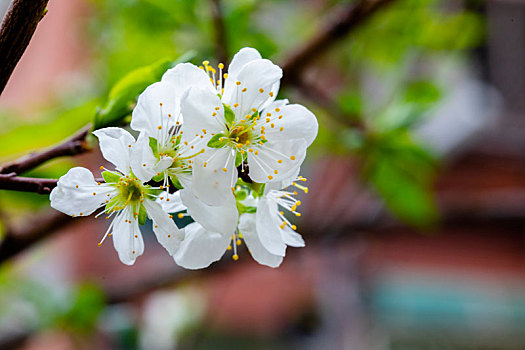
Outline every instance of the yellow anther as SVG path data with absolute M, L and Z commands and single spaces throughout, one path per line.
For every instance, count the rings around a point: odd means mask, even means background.
M 301 204 L 301 201 L 297 201 L 296 204 L 298 206 L 302 205 Z
M 223 69 L 224 68 L 224 64 L 223 63 L 219 63 L 218 66 L 218 68 Z
M 157 129 L 160 130 L 162 129 L 162 126 L 158 126 Z
M 225 168 L 221 169 L 225 172 L 227 172 L 227 168 Z
M 272 93 L 271 91 L 269 94 L 270 97 L 273 97 L 274 95 L 273 91 Z
M 203 166 L 206 167 L 207 166 L 207 162 L 204 162 Z
M 212 116 L 216 116 L 217 114 L 218 113 L 214 112 L 213 111 Z
M 100 170 L 103 170 L 105 168 L 102 166 L 100 166 Z
M 202 62 L 204 66 L 206 66 L 210 63 L 208 62 L 210 61 L 206 60 Z
M 182 219 L 184 216 L 184 214 L 182 213 L 178 213 L 177 215 L 179 219 Z
M 294 155 L 293 154 L 290 158 L 291 160 L 295 160 L 296 159 Z
M 278 174 L 278 170 L 274 170 L 274 174 Z
M 228 78 L 228 74 L 226 73 L 223 74 L 224 79 L 227 79 Z
M 268 175 L 268 179 L 271 180 L 273 179 L 273 176 L 272 175 Z
M 233 105 L 235 108 L 239 106 L 239 105 L 240 104 L 236 103 Z
M 101 243 L 96 244 L 98 245 L 99 248 L 101 245 Z
M 237 261 L 239 258 L 240 257 L 236 254 L 235 253 L 232 257 L 234 261 Z
M 96 194 L 94 191 L 93 193 L 94 197 Z
M 274 128 L 275 124 L 273 123 L 271 123 L 271 128 Z
M 79 185 L 74 186 L 77 188 L 79 188 Z
M 241 245 L 242 241 L 239 239 L 236 241 L 237 245 Z
M 227 250 L 231 250 L 232 248 L 230 244 L 227 249 Z
M 247 90 L 247 88 L 244 88 L 243 87 L 242 92 L 246 92 Z
M 173 218 L 173 215 L 170 214 L 169 217 L 170 219 Z
M 282 126 L 280 129 L 281 133 L 282 132 L 284 128 Z
M 241 83 L 242 82 L 238 81 L 237 80 L 236 85 L 241 85 Z
M 264 91 L 264 89 L 260 88 L 259 91 L 261 93 L 265 92 Z
M 218 110 L 217 111 L 221 108 L 218 106 L 214 108 L 216 109 L 214 110 Z
M 297 229 L 296 225 L 292 225 L 291 227 L 294 231 L 295 230 Z

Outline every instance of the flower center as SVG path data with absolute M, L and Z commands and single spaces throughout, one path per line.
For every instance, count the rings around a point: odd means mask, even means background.
M 143 195 L 142 187 L 138 179 L 133 177 L 134 178 L 128 178 L 122 177 L 118 185 L 121 198 L 126 202 L 123 202 L 127 204 L 134 203 L 140 200 Z
M 244 145 L 242 146 L 249 144 L 252 136 L 250 131 L 250 127 L 247 125 L 241 124 L 237 124 L 230 130 L 229 137 L 234 143 Z

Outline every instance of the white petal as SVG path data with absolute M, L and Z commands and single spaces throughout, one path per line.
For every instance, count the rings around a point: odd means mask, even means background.
M 270 103 L 264 107 L 262 112 L 261 113 L 262 115 L 266 115 L 267 112 L 274 112 L 275 108 L 281 108 L 289 104 L 289 100 L 287 99 L 283 99 L 281 100 L 276 100 Z
M 117 252 L 122 263 L 129 265 L 133 265 L 137 257 L 142 255 L 144 250 L 144 244 L 137 220 L 130 215 L 129 208 L 126 208 L 116 216 L 114 220 L 112 234 L 114 247 Z M 131 221 L 126 221 L 126 219 L 130 219 Z
M 196 86 L 204 89 L 208 89 L 215 94 L 217 93 L 214 87 L 205 71 L 190 63 L 179 63 L 174 68 L 170 69 L 163 75 L 162 80 L 164 82 L 166 81 L 172 84 L 174 88 L 174 92 L 177 100 L 180 100 L 187 89 L 192 86 Z
M 193 182 L 192 186 L 193 192 L 197 198 L 209 205 L 216 206 L 222 205 L 231 195 L 231 189 L 235 184 L 237 180 L 237 169 L 235 166 L 235 156 L 231 148 L 226 147 L 218 149 L 212 148 L 208 149 L 200 156 L 196 157 L 193 166 Z
M 124 129 L 115 127 L 109 127 L 94 131 L 93 133 L 99 140 L 99 145 L 102 153 L 105 159 L 114 164 L 117 170 L 126 175 L 130 173 L 130 157 L 131 149 L 135 141 L 134 137 Z
M 222 99 L 224 103 L 229 104 L 232 108 L 236 115 L 237 119 L 242 119 L 248 114 L 252 114 L 252 108 L 258 110 L 269 101 L 273 101 L 275 97 L 271 97 L 270 93 L 275 84 L 277 84 L 282 76 L 282 69 L 267 59 L 258 59 L 250 62 L 243 67 L 237 76 L 237 80 L 241 84 L 229 84 L 227 90 L 225 86 L 224 95 Z M 238 107 L 235 108 L 235 103 L 239 103 Z
M 172 255 L 178 250 L 182 240 L 184 237 L 184 231 L 178 228 L 175 223 L 163 209 L 160 204 L 154 202 L 146 199 L 143 203 L 149 216 L 153 222 L 153 230 L 160 244 L 167 250 L 170 255 Z
M 269 252 L 262 244 L 257 234 L 256 227 L 256 220 L 255 218 L 256 214 L 244 214 L 240 216 L 239 225 L 239 231 L 242 235 L 245 242 L 252 256 L 258 263 L 271 267 L 277 267 L 283 262 L 283 256 L 276 255 Z
M 130 162 L 133 173 L 143 182 L 147 182 L 158 173 L 155 171 L 155 167 L 158 161 L 149 145 L 149 135 L 145 132 L 141 132 L 136 142 L 132 148 L 132 152 Z
M 52 191 L 50 195 L 51 207 L 68 215 L 83 216 L 88 216 L 106 203 L 108 193 L 116 192 L 115 188 L 105 184 L 97 185 L 92 173 L 87 169 L 80 167 L 76 167 L 71 169 L 63 176 L 58 181 L 57 186 Z
M 167 81 L 162 81 L 151 85 L 138 97 L 137 104 L 132 113 L 131 128 L 141 132 L 146 132 L 151 136 L 159 140 L 163 140 L 167 137 L 164 136 L 177 121 L 182 122 L 179 118 L 180 110 L 180 98 L 176 94 L 177 87 Z
M 318 128 L 318 122 L 314 114 L 305 107 L 298 104 L 293 104 L 280 107 L 276 107 L 271 109 L 267 108 L 262 115 L 265 115 L 269 112 L 273 114 L 272 123 L 276 126 L 272 128 L 266 128 L 266 136 L 268 140 L 286 140 L 304 138 L 307 142 L 307 146 L 310 146 L 317 136 Z M 280 108 L 279 112 L 275 111 L 275 108 Z M 281 119 L 277 118 L 282 115 Z M 281 132 L 281 127 L 283 128 Z
M 186 237 L 182 242 L 179 250 L 174 255 L 175 262 L 182 267 L 189 269 L 198 269 L 207 267 L 215 261 L 220 260 L 230 243 L 231 236 L 205 230 L 199 223 L 192 223 L 185 227 Z
M 274 142 L 270 141 L 260 146 L 254 147 L 254 150 L 258 150 L 257 155 L 253 152 L 248 152 L 249 175 L 252 180 L 260 183 L 275 182 L 290 178 L 294 174 L 301 165 L 306 155 L 306 141 L 303 139 L 297 139 L 288 141 Z
M 281 256 L 285 256 L 286 246 L 282 238 L 282 230 L 279 225 L 281 224 L 279 217 L 277 216 L 278 206 L 275 202 L 263 197 L 258 204 L 256 215 L 256 225 L 257 233 L 262 245 L 272 254 Z
M 206 229 L 213 232 L 218 232 L 227 235 L 232 235 L 234 232 L 237 225 L 238 215 L 235 198 L 231 192 L 221 206 L 210 206 L 195 197 L 191 189 L 179 190 L 183 204 L 187 207 L 188 212 L 194 220 L 200 224 Z
M 285 226 L 285 228 L 281 230 L 283 240 L 288 246 L 299 247 L 303 247 L 305 246 L 305 242 L 301 235 L 296 232 L 288 226 Z
M 186 117 L 182 129 L 185 140 L 189 141 L 197 135 L 203 135 L 205 139 L 209 138 L 211 133 L 218 133 L 225 132 L 226 129 L 224 115 L 224 109 L 221 101 L 218 96 L 207 89 L 192 87 L 184 94 L 181 103 L 181 111 Z M 207 131 L 205 135 L 203 129 Z M 216 113 L 215 117 L 212 113 Z
M 255 60 L 262 59 L 261 55 L 257 50 L 253 48 L 246 47 L 239 50 L 234 56 L 228 68 L 228 79 L 233 78 L 235 84 L 235 82 L 237 77 L 239 73 L 246 64 L 250 62 Z
M 296 168 L 294 172 L 288 177 L 287 178 L 280 181 L 271 182 L 266 184 L 264 191 L 265 195 L 274 190 L 278 191 L 286 188 L 292 185 L 292 182 L 296 180 L 298 178 L 300 171 L 300 167 Z
M 165 212 L 170 213 L 175 213 L 180 212 L 187 209 L 186 208 L 186 207 L 182 202 L 180 194 L 181 190 L 176 192 L 172 194 L 165 192 L 155 201 L 160 204 Z M 169 201 L 165 200 L 161 200 L 160 197 L 167 198 L 169 199 Z

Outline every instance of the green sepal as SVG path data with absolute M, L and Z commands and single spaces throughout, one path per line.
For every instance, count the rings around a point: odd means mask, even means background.
M 236 155 L 235 163 L 235 167 L 239 167 L 241 164 L 243 160 L 242 154 L 241 152 L 237 152 Z
M 144 225 L 147 218 L 147 212 L 144 206 L 141 203 L 138 215 L 138 219 L 139 225 Z
M 226 122 L 228 126 L 231 126 L 233 123 L 235 119 L 235 114 L 228 105 L 224 104 L 223 103 L 224 109 L 224 117 Z
M 154 175 L 156 176 L 152 177 L 152 180 L 156 182 L 160 182 L 163 181 L 164 177 L 164 174 L 160 173 L 162 174 Z
M 250 206 L 246 206 L 243 204 L 237 201 L 237 207 L 239 214 L 248 213 L 255 213 L 257 209 L 256 207 Z
M 175 188 L 179 189 L 179 190 L 184 188 L 177 177 L 175 176 L 170 176 L 171 181 L 173 184 Z
M 253 192 L 252 193 L 254 197 L 261 197 L 264 195 L 265 185 L 264 183 L 258 183 L 254 182 L 250 184 L 249 184 L 252 189 Z
M 118 183 L 121 177 L 121 176 L 116 174 L 109 171 L 103 171 L 101 174 L 104 179 L 105 182 L 108 183 Z
M 157 157 L 158 151 L 158 142 L 155 138 L 151 137 L 149 137 L 149 145 L 152 151 L 155 156 L 156 157 Z
M 244 190 L 238 190 L 240 191 L 236 191 L 235 194 L 237 200 L 245 200 L 248 194 L 248 192 Z
M 224 147 L 227 143 L 228 141 L 228 137 L 224 134 L 220 133 L 215 135 L 208 141 L 207 146 L 211 148 L 220 148 Z M 220 140 L 222 137 L 222 141 Z

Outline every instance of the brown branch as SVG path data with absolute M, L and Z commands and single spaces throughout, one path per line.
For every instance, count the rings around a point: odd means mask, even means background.
M 343 9 L 337 11 L 337 18 L 328 20 L 323 28 L 308 42 L 293 52 L 286 58 L 281 66 L 284 73 L 281 82 L 282 85 L 290 84 L 294 85 L 298 82 L 302 72 L 311 62 L 327 51 L 327 49 L 363 22 L 369 19 L 375 13 L 393 1 L 394 0 L 359 0 L 358 2 L 350 4 Z
M 41 152 L 35 152 L 18 159 L 1 167 L 0 168 L 0 174 L 9 174 L 14 173 L 18 175 L 33 169 L 47 161 L 56 158 L 64 156 L 72 156 L 80 154 L 90 150 L 86 143 L 85 139 L 89 132 L 91 126 L 87 126 L 81 130 L 74 136 L 56 146 Z
M 223 14 L 222 8 L 222 4 L 220 0 L 210 0 L 211 9 L 212 13 L 214 28 L 216 35 L 215 39 L 217 59 L 225 65 L 228 60 L 228 48 L 227 37 Z
M 71 217 L 55 210 L 50 210 L 38 215 L 20 230 L 7 232 L 4 239 L 0 243 L 0 263 L 2 263 L 29 247 L 42 240 L 49 237 L 59 230 L 57 228 L 62 228 L 73 221 Z
M 48 0 L 14 0 L 3 20 L 0 32 L 0 94 L 2 93 L 13 71 L 27 47 L 35 31 L 38 24 L 44 15 Z
M 53 188 L 57 186 L 57 180 L 55 179 L 31 178 L 27 177 L 19 177 L 14 173 L 9 174 L 0 174 L 0 190 L 9 190 L 27 192 L 32 192 L 40 194 L 49 194 Z

